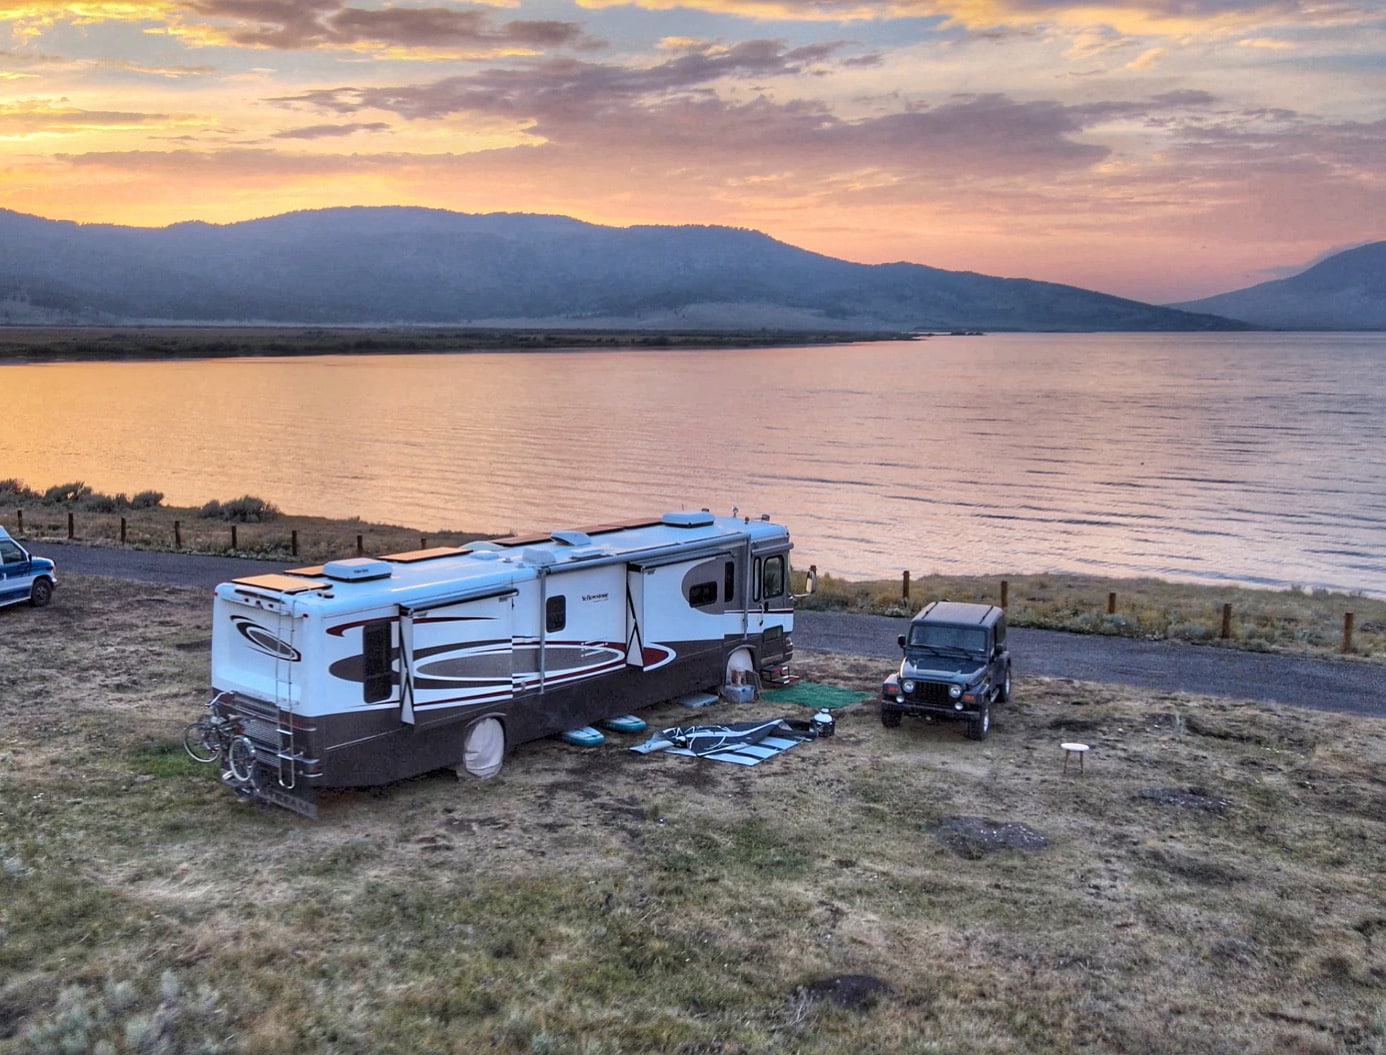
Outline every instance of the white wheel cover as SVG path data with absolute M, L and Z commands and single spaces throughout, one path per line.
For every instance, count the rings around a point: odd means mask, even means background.
M 487 718 L 477 723 L 469 733 L 466 742 L 463 766 L 468 773 L 480 779 L 490 778 L 498 774 L 501 769 L 505 742 L 504 732 L 500 722 L 494 718 Z

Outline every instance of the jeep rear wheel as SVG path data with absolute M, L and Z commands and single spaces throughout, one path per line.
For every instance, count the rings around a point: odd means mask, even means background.
M 893 706 L 883 703 L 881 707 L 881 720 L 884 727 L 889 728 L 895 728 L 900 726 L 902 721 L 902 712 Z
M 1001 685 L 999 689 L 997 698 L 998 702 L 1004 703 L 1009 701 L 1012 687 L 1010 666 L 1008 665 L 1005 671 Z
M 975 717 L 969 723 L 966 735 L 971 739 L 979 741 L 986 739 L 989 734 L 991 725 L 990 716 L 990 701 L 983 700 Z

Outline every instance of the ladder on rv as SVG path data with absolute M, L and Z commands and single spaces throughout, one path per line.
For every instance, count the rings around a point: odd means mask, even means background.
M 280 637 L 288 647 L 288 656 L 275 659 L 275 697 L 277 736 L 276 765 L 278 784 L 289 791 L 296 787 L 294 710 L 292 698 L 294 658 L 297 654 L 295 642 L 297 617 L 295 598 L 289 597 L 287 608 L 287 634 Z

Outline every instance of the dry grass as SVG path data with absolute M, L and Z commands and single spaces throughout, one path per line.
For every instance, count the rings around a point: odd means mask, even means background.
M 328 794 L 318 824 L 240 803 L 182 755 L 175 738 L 206 696 L 209 599 L 202 593 L 69 576 L 53 607 L 0 609 L 0 1051 L 451 1052 L 1060 1052 L 1386 1052 L 1386 914 L 1377 887 L 1386 862 L 1386 731 L 1380 723 L 1218 700 L 1023 677 L 986 743 L 965 741 L 958 726 L 914 723 L 885 731 L 872 701 L 883 672 L 877 662 L 826 654 L 799 656 L 804 674 L 861 691 L 863 701 L 840 712 L 836 737 L 803 745 L 756 768 L 626 751 L 634 737 L 583 750 L 546 740 L 519 748 L 496 781 L 459 783 L 447 772 L 377 790 Z M 1093 745 L 1084 774 L 1064 773 L 1058 743 L 1076 737 Z M 1009 825 L 1025 825 L 1047 845 L 1026 850 L 998 846 Z M 663 725 L 688 720 L 691 713 L 667 704 L 646 716 Z M 760 703 L 715 712 L 718 719 L 775 713 Z
M 1353 613 L 1352 654 L 1379 659 L 1386 659 L 1386 599 L 1320 590 L 1270 590 L 1233 586 L 1217 587 L 1148 579 L 1115 579 L 1077 575 L 1052 574 L 1005 576 L 1007 613 L 1010 625 L 1153 639 L 1174 639 L 1249 650 L 1325 654 L 1343 652 L 1346 613 Z M 820 575 L 815 593 L 800 599 L 800 608 L 856 611 L 898 615 L 911 615 L 929 600 L 944 598 L 1000 605 L 1002 577 L 928 575 L 912 578 L 909 600 L 902 599 L 903 582 L 852 582 Z M 1227 638 L 1222 637 L 1224 605 L 1230 606 Z M 796 590 L 805 590 L 803 573 L 796 573 Z

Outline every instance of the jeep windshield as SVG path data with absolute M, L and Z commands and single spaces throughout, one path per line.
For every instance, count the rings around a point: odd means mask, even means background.
M 952 654 L 973 655 L 985 653 L 987 645 L 987 634 L 985 628 L 922 624 L 918 624 L 911 627 L 906 647 L 910 650 L 938 654 Z

